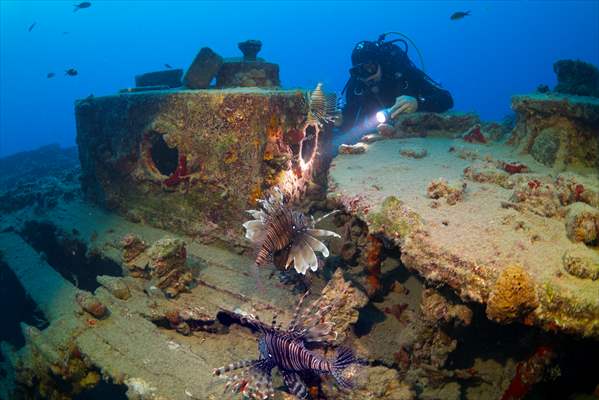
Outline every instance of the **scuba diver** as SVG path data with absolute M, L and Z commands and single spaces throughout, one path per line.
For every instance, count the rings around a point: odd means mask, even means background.
M 350 77 L 343 91 L 346 97 L 346 103 L 342 113 L 341 131 L 346 131 L 372 117 L 376 114 L 379 123 L 387 123 L 402 113 L 409 113 L 417 111 L 443 112 L 453 107 L 453 100 L 451 95 L 448 91 L 443 89 L 425 73 L 414 65 L 408 56 L 408 45 L 404 39 L 385 41 L 387 33 L 379 36 L 377 41 L 361 41 L 354 48 L 351 55 L 352 67 L 350 71 Z M 385 117 L 379 118 L 377 111 L 386 110 Z M 400 42 L 404 44 L 403 49 L 395 42 Z

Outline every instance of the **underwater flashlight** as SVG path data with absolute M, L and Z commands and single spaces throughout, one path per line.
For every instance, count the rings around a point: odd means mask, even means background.
M 376 113 L 376 119 L 378 123 L 383 123 L 387 122 L 390 118 L 391 117 L 390 108 L 386 108 L 388 109 L 384 109 Z

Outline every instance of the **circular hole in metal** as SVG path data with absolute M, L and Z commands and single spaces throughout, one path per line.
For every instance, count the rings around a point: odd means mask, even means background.
M 179 151 L 175 148 L 169 147 L 161 134 L 152 135 L 150 153 L 153 163 L 160 173 L 166 176 L 169 176 L 175 172 L 177 168 L 179 159 Z
M 310 162 L 314 154 L 316 146 L 317 136 L 317 130 L 316 126 L 312 125 L 308 125 L 305 129 L 305 137 L 302 143 L 301 149 L 301 154 L 302 160 L 306 163 Z

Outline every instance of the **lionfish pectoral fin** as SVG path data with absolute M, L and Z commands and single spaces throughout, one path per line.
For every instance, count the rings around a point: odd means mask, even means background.
M 314 326 L 308 329 L 304 337 L 304 341 L 312 343 L 321 342 L 329 342 L 335 340 L 337 336 L 337 334 L 334 330 L 333 324 L 330 322 L 325 322 Z
M 329 251 L 327 247 L 319 240 L 307 234 L 303 234 L 302 236 L 303 240 L 313 249 L 314 252 L 319 251 L 325 258 L 329 256 Z
M 260 236 L 264 228 L 264 223 L 260 220 L 251 220 L 241 224 L 246 230 L 245 238 L 255 243 Z
M 338 234 L 334 232 L 326 230 L 320 229 L 307 229 L 306 231 L 309 235 L 313 236 L 322 237 L 334 237 L 339 238 L 342 237 Z
M 239 393 L 251 399 L 258 399 L 262 400 L 270 398 L 274 396 L 274 390 L 272 385 L 272 381 L 270 373 L 270 369 L 264 366 L 263 360 L 252 360 L 250 361 L 244 361 L 236 363 L 214 370 L 213 375 L 223 375 L 227 380 L 225 391 L 229 391 L 233 393 Z M 224 373 L 246 368 L 240 373 L 232 376 L 224 375 Z
M 308 391 L 304 383 L 301 378 L 297 373 L 291 372 L 281 372 L 282 377 L 284 382 L 290 393 L 300 399 L 309 399 Z

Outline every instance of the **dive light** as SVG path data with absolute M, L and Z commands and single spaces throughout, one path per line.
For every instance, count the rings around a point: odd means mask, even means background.
M 385 123 L 391 119 L 391 109 L 389 108 L 376 112 L 376 119 L 378 123 Z

